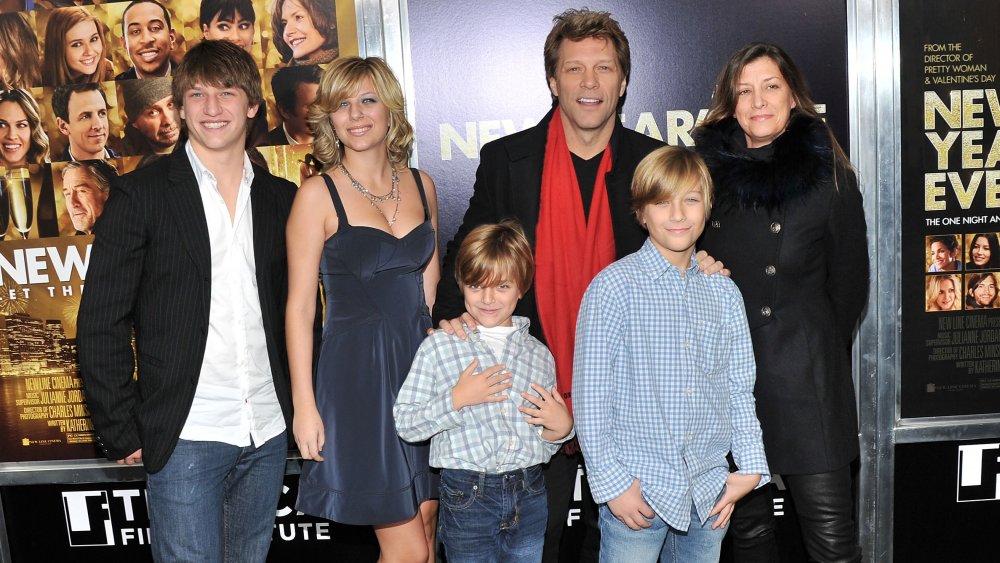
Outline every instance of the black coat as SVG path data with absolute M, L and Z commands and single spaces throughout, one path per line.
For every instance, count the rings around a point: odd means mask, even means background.
M 455 258 L 461 243 L 470 231 L 481 224 L 494 223 L 506 219 L 516 219 L 524 229 L 530 244 L 534 247 L 540 204 L 541 182 L 548 128 L 553 114 L 552 110 L 536 126 L 483 145 L 472 197 L 462 223 L 453 240 L 448 243 L 441 279 L 438 285 L 433 315 L 435 322 L 460 316 L 465 311 L 463 295 L 454 277 Z M 616 248 L 616 257 L 620 258 L 639 249 L 647 235 L 635 219 L 630 209 L 631 180 L 639 161 L 664 143 L 626 128 L 616 119 L 611 141 L 612 167 L 605 178 Z M 545 342 L 538 316 L 535 293 L 533 286 L 518 303 L 514 314 L 530 318 L 530 334 Z M 566 248 L 565 252 L 576 252 L 574 248 Z
M 854 172 L 838 166 L 834 183 L 833 151 L 824 123 L 795 111 L 785 132 L 764 148 L 747 151 L 742 130 L 733 118 L 694 131 L 697 150 L 705 159 L 713 177 L 715 205 L 699 247 L 727 265 L 744 297 L 757 365 L 756 400 L 769 465 L 775 473 L 798 474 L 821 473 L 842 467 L 858 456 L 857 419 L 850 358 L 851 337 L 867 300 L 869 277 L 865 218 Z
M 206 348 L 211 287 L 211 247 L 198 182 L 182 145 L 175 152 L 141 169 L 113 181 L 111 195 L 95 227 L 95 239 L 78 316 L 78 351 L 85 391 L 99 443 L 108 459 L 122 459 L 141 447 L 146 470 L 153 474 L 161 469 L 173 451 L 192 404 Z M 268 355 L 275 390 L 289 429 L 291 425 L 291 401 L 284 333 L 284 307 L 287 290 L 285 227 L 296 186 L 255 167 L 251 191 L 253 238 L 257 284 Z M 132 346 L 133 327 L 135 334 L 135 355 Z M 133 381 L 133 368 L 139 375 Z

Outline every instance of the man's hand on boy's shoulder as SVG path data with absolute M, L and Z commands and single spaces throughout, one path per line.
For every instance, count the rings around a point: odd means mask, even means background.
M 607 502 L 608 508 L 616 518 L 631 529 L 637 531 L 652 526 L 651 520 L 656 514 L 642 497 L 639 479 L 634 479 L 630 487 L 619 496 Z
M 484 369 L 476 373 L 479 361 L 474 359 L 461 373 L 458 381 L 452 390 L 452 402 L 455 410 L 459 411 L 466 407 L 485 403 L 505 401 L 510 397 L 504 391 L 512 387 L 511 374 L 505 371 L 505 366 L 499 364 Z
M 450 335 L 458 336 L 461 340 L 466 340 L 469 332 L 474 331 L 477 327 L 477 323 L 470 313 L 466 312 L 459 317 L 452 319 L 442 319 L 439 324 L 439 329 Z M 435 328 L 429 328 L 426 334 L 430 335 L 435 332 Z
M 695 256 L 700 271 L 701 271 L 709 275 L 720 273 L 725 276 L 730 276 L 731 274 L 730 270 L 726 269 L 721 261 L 718 261 L 703 250 L 699 250 Z
M 712 524 L 712 529 L 716 529 L 724 527 L 728 524 L 734 508 L 735 503 L 749 493 L 759 484 L 761 477 L 759 474 L 742 474 L 733 472 L 728 475 L 726 482 L 725 489 L 722 496 L 712 509 L 708 517 L 718 515 L 716 522 Z
M 551 442 L 556 442 L 567 437 L 573 429 L 573 420 L 568 408 L 561 394 L 554 385 L 550 392 L 540 385 L 532 383 L 530 388 L 536 393 L 526 392 L 521 392 L 522 398 L 535 407 L 533 408 L 523 405 L 519 407 L 519 411 L 524 414 L 529 424 L 542 426 L 541 439 Z

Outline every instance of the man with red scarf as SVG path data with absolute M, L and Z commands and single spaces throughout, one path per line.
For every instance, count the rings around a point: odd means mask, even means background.
M 464 310 L 463 296 L 454 276 L 454 257 L 466 234 L 478 225 L 513 218 L 521 223 L 536 254 L 536 280 L 518 304 L 514 314 L 529 318 L 531 334 L 549 346 L 556 363 L 558 388 L 572 409 L 571 382 L 576 320 L 584 292 L 595 275 L 613 261 L 638 250 L 647 236 L 630 210 L 630 184 L 638 161 L 664 143 L 623 127 L 618 117 L 619 103 L 626 90 L 630 72 L 629 42 L 610 13 L 585 10 L 570 10 L 557 15 L 544 47 L 545 67 L 554 107 L 537 126 L 483 145 L 473 194 L 457 236 L 449 243 L 434 308 L 434 318 L 445 331 L 462 333 L 476 324 Z M 558 550 L 581 456 L 574 440 L 555 455 L 546 470 L 549 514 L 543 562 L 558 561 Z M 595 505 L 586 495 L 583 519 L 588 529 L 581 560 L 595 559 L 599 540 Z

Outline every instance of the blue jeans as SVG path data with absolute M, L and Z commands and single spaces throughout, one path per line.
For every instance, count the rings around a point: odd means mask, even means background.
M 498 474 L 490 474 L 461 470 L 445 469 L 441 470 L 439 526 L 438 536 L 445 549 L 445 554 L 449 563 L 537 563 L 541 561 L 548 511 L 543 473 L 540 464 L 529 468 Z
M 147 476 L 147 493 L 153 556 L 156 562 L 204 562 L 245 563 L 264 562 L 270 546 L 278 501 L 282 486 L 287 450 L 287 440 L 284 432 L 260 446 L 239 447 L 217 442 L 180 440 L 163 469 Z
M 638 531 L 633 530 L 615 518 L 605 503 L 599 507 L 599 519 L 601 534 L 600 563 L 638 563 L 643 562 L 656 563 L 658 557 L 662 563 L 719 563 L 721 544 L 727 528 L 711 529 L 712 524 L 716 521 L 717 516 L 711 517 L 703 526 L 692 503 L 691 524 L 686 532 L 672 528 L 657 515 L 650 520 L 652 526 Z

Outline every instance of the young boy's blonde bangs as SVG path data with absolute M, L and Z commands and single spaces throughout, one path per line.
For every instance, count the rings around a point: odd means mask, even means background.
M 457 282 L 461 285 L 477 285 L 483 287 L 495 286 L 504 281 L 514 282 L 522 294 L 530 288 L 534 275 L 534 260 L 530 245 L 522 228 L 514 221 L 504 221 L 497 224 L 482 225 L 472 230 L 463 241 L 456 258 L 455 275 Z
M 693 187 L 700 187 L 707 217 L 712 207 L 712 180 L 706 165 L 701 157 L 686 148 L 675 146 L 666 146 L 653 151 L 640 162 L 634 173 L 631 189 L 632 200 L 631 209 L 636 213 L 642 210 L 646 205 L 672 199 L 687 192 Z

